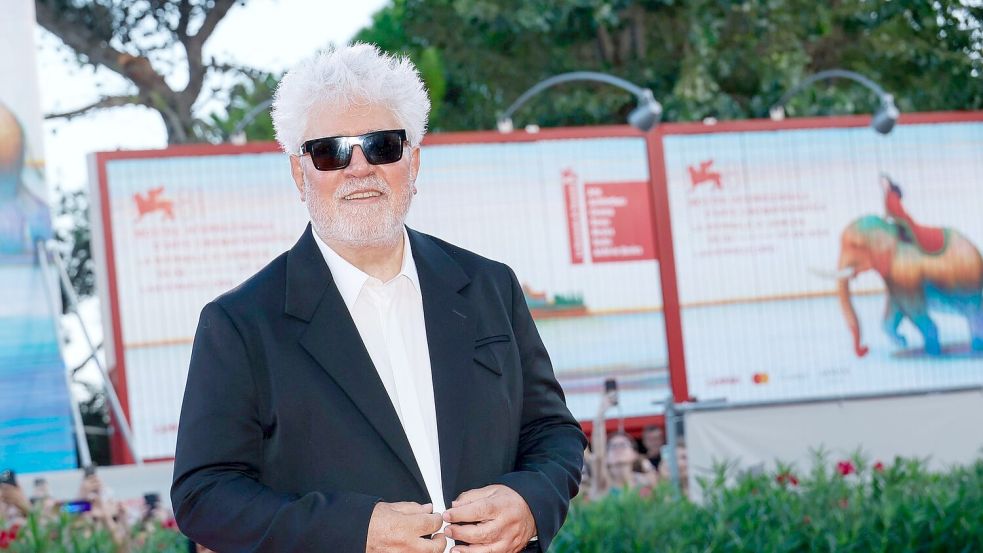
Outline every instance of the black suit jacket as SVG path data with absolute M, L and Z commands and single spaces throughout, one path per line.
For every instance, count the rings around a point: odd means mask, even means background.
M 192 539 L 220 552 L 364 552 L 370 515 L 377 501 L 430 502 L 423 479 L 394 409 L 308 226 L 296 245 L 238 287 L 204 306 L 196 333 L 180 421 L 171 495 L 179 528 Z M 541 551 L 545 551 L 565 517 L 569 501 L 578 491 L 585 437 L 568 409 L 514 273 L 506 266 L 415 231 L 408 230 L 420 281 L 433 376 L 444 499 L 447 505 L 463 491 L 497 483 L 511 487 L 525 499 L 535 519 Z

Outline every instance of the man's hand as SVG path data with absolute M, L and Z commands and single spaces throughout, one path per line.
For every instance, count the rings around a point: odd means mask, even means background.
M 440 530 L 442 523 L 440 515 L 432 513 L 432 504 L 422 505 L 412 502 L 387 503 L 380 502 L 375 505 L 369 524 L 366 549 L 366 553 L 381 553 L 393 551 L 420 553 L 442 553 L 446 546 L 446 539 L 443 534 L 434 534 Z
M 453 501 L 450 509 L 443 513 L 443 520 L 452 523 L 444 529 L 447 537 L 465 542 L 471 545 L 455 545 L 451 551 L 461 553 L 512 553 L 521 551 L 536 534 L 535 520 L 527 504 L 517 492 L 504 485 L 493 485 L 478 489 L 466 491 Z

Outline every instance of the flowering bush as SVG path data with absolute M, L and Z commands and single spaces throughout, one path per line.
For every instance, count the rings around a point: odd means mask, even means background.
M 860 455 L 835 462 L 820 452 L 811 471 L 799 474 L 791 466 L 780 466 L 774 473 L 734 475 L 732 467 L 718 466 L 713 477 L 702 481 L 704 502 L 700 505 L 678 497 L 667 484 L 645 497 L 627 491 L 590 504 L 576 499 L 566 523 L 555 540 L 551 552 L 606 552 L 745 551 L 749 552 L 824 551 L 889 552 L 918 551 L 983 551 L 983 461 L 937 473 L 928 471 L 921 460 L 897 459 L 889 465 L 879 461 L 870 466 Z
M 8 526 L 0 519 L 0 551 L 6 553 L 188 553 L 188 540 L 178 532 L 155 523 L 151 525 L 134 527 L 124 545 L 117 545 L 109 531 L 90 520 L 67 514 L 63 514 L 52 520 L 43 519 L 32 512 L 23 527 L 15 525 Z

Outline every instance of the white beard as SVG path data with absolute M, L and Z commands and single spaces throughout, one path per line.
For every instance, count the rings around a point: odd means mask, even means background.
M 314 229 L 325 242 L 339 242 L 355 247 L 395 246 L 402 238 L 405 219 L 412 200 L 414 175 L 410 173 L 408 186 L 403 187 L 404 193 L 397 195 L 385 181 L 377 176 L 349 179 L 337 190 L 333 197 L 324 197 L 318 194 L 305 177 L 304 188 L 305 199 Z M 383 194 L 382 201 L 371 205 L 347 205 L 344 196 L 368 188 L 375 189 Z

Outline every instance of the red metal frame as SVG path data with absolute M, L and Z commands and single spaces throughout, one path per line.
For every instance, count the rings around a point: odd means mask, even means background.
M 115 263 L 115 252 L 113 242 L 112 221 L 106 210 L 110 207 L 106 175 L 105 153 L 96 153 L 96 162 L 100 208 L 102 218 L 103 248 L 106 261 L 105 265 L 107 272 L 109 310 L 112 318 L 110 330 L 113 334 L 115 366 L 109 367 L 111 383 L 115 388 L 126 421 L 130 421 L 128 391 L 124 366 L 120 316 L 119 315 Z M 110 442 L 112 464 L 133 463 L 134 459 L 127 448 L 121 432 L 119 430 L 119 421 L 114 413 L 111 413 L 111 421 L 115 429 Z
M 717 133 L 863 127 L 869 124 L 870 116 L 840 116 L 786 119 L 782 121 L 760 120 L 723 121 L 710 125 L 702 123 L 665 123 L 649 133 L 643 133 L 629 126 L 606 126 L 575 128 L 552 128 L 530 133 L 522 130 L 506 133 L 494 131 L 471 131 L 428 135 L 422 143 L 426 146 L 527 142 L 544 140 L 631 137 L 643 137 L 647 142 L 652 203 L 653 227 L 660 270 L 669 363 L 670 383 L 675 401 L 681 402 L 689 400 L 677 281 L 676 277 L 663 141 L 664 136 Z M 108 276 L 109 300 L 116 359 L 113 376 L 126 418 L 130 418 L 119 310 L 118 306 L 112 228 L 109 212 L 109 198 L 106 177 L 106 162 L 113 160 L 189 156 L 250 154 L 281 151 L 277 143 L 253 143 L 244 145 L 191 145 L 173 146 L 163 150 L 139 150 L 96 153 L 97 172 Z M 983 121 L 983 112 L 902 113 L 898 125 Z M 624 428 L 634 435 L 650 424 L 664 425 L 663 415 L 626 418 Z M 129 463 L 133 461 L 122 440 L 120 433 L 116 432 L 112 441 L 113 462 Z M 585 421 L 581 424 L 588 434 L 592 429 L 592 421 Z M 607 428 L 617 429 L 617 421 L 607 421 Z
M 623 430 L 635 438 L 640 440 L 642 432 L 645 428 L 651 425 L 659 426 L 665 430 L 665 419 L 664 415 L 653 415 L 649 416 L 630 417 L 623 420 Z M 607 419 L 605 422 L 605 428 L 609 433 L 619 430 L 620 421 L 616 419 Z M 582 421 L 581 426 L 588 438 L 592 433 L 594 426 L 593 421 Z
M 675 403 L 683 402 L 689 399 L 688 384 L 686 375 L 685 360 L 680 308 L 676 275 L 674 248 L 670 215 L 668 188 L 662 138 L 664 132 L 658 132 L 647 140 L 650 174 L 653 222 L 663 299 L 663 312 L 669 368 L 670 386 Z

